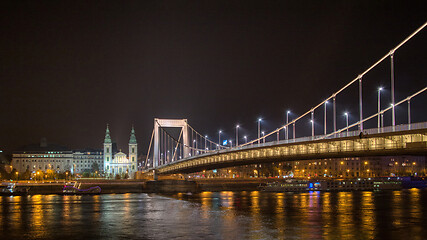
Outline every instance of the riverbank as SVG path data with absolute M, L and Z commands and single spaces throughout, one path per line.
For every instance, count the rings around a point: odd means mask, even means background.
M 202 192 L 206 191 L 210 192 L 231 191 L 254 191 L 259 190 L 259 186 L 274 182 L 280 183 L 284 183 L 287 179 L 268 178 L 234 179 L 226 178 L 221 179 L 200 179 L 188 180 L 164 179 L 156 181 L 146 180 L 117 180 L 95 179 L 82 179 L 78 181 L 76 194 L 88 194 L 83 190 L 95 187 L 100 187 L 100 194 L 145 193 L 155 193 Z M 24 192 L 29 195 L 44 194 L 64 194 L 64 185 L 71 186 L 77 181 L 65 182 L 37 182 L 22 181 L 18 182 L 4 182 L 1 184 L 2 188 L 1 193 L 9 185 L 15 183 L 14 188 L 20 193 Z M 402 188 L 425 188 L 427 182 L 425 179 L 411 180 L 400 178 Z M 328 182 L 333 180 L 324 180 Z
M 124 193 L 165 193 L 188 192 L 213 191 L 251 191 L 256 190 L 261 183 L 267 182 L 267 179 L 208 179 L 186 180 L 165 179 L 156 181 L 146 180 L 116 180 L 94 179 L 86 179 L 84 180 L 78 180 L 80 190 L 88 189 L 97 186 L 101 188 L 101 194 Z M 40 194 L 63 194 L 64 185 L 73 185 L 76 181 L 64 182 L 37 182 L 21 181 L 19 182 L 3 182 L 2 185 L 3 190 L 7 186 L 14 183 L 16 189 L 20 190 L 25 189 L 26 193 L 31 195 Z

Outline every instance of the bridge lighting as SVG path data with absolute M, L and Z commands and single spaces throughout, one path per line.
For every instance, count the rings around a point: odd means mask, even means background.
M 258 144 L 260 144 L 260 131 L 261 123 L 262 119 L 260 117 L 258 120 Z
M 378 124 L 378 130 L 380 127 L 380 120 L 381 104 L 381 92 L 383 88 L 381 87 L 379 87 L 378 92 L 378 121 L 377 126 Z
M 218 141 L 218 145 L 217 145 L 219 149 L 219 145 L 221 144 L 221 138 L 220 137 L 222 132 L 223 131 L 219 130 Z
M 238 143 L 238 130 L 240 126 L 238 125 L 236 125 L 236 146 L 240 145 Z
M 327 99 L 324 104 L 324 135 L 328 134 L 327 133 L 327 104 L 329 103 Z
M 346 129 L 347 133 L 349 131 L 348 128 L 348 124 L 349 126 L 348 121 L 348 114 L 346 111 L 344 114 L 346 118 Z
M 286 125 L 288 125 L 289 121 L 289 115 L 291 112 L 289 109 L 286 113 Z M 287 141 L 288 137 L 288 128 L 286 128 L 285 131 L 286 133 L 285 138 Z
M 245 142 L 246 144 L 247 142 L 247 136 L 244 136 Z

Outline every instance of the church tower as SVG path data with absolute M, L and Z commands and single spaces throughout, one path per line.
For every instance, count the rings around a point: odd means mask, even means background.
M 137 172 L 137 144 L 134 127 L 132 126 L 129 143 L 129 160 L 131 164 L 129 170 L 131 174 L 129 174 L 131 178 L 132 176 L 133 178 L 134 173 Z
M 111 169 L 110 164 L 112 160 L 112 144 L 109 128 L 107 123 L 107 127 L 104 142 L 104 170 L 105 174 L 107 174 L 111 172 Z

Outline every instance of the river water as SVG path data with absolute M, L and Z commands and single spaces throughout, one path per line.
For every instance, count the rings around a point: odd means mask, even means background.
M 87 196 L 34 195 L 30 196 L 0 197 L 0 239 L 180 239 L 405 239 L 410 240 L 427 238 L 427 190 L 412 189 L 410 190 L 375 192 L 368 191 L 354 192 L 269 193 L 256 191 L 240 192 L 204 192 L 197 194 L 158 195 L 154 194 L 115 194 Z

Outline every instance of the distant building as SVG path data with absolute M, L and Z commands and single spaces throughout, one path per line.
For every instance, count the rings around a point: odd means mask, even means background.
M 53 144 L 48 144 L 44 137 L 39 144 L 29 145 L 25 146 L 18 151 L 15 151 L 12 156 L 12 160 L 11 165 L 19 172 L 24 172 L 27 170 L 34 172 L 39 170 L 44 171 L 48 170 L 52 170 L 56 172 L 63 172 L 71 169 L 73 158 L 73 151 L 64 146 Z
M 132 178 L 137 171 L 137 144 L 134 127 L 132 127 L 129 143 L 129 157 L 124 153 L 120 151 L 118 152 L 114 151 L 109 129 L 107 124 L 107 127 L 104 142 L 104 172 L 106 176 L 113 177 L 117 174 L 123 176 L 126 174 Z
M 336 177 L 343 178 L 366 177 L 397 176 L 404 176 L 413 175 L 418 176 L 426 174 L 426 156 L 379 156 L 377 157 L 356 157 L 352 158 L 330 159 L 314 160 L 292 161 L 292 172 L 295 177 Z
M 72 174 L 79 173 L 85 173 L 83 172 L 93 173 L 103 171 L 104 167 L 103 155 L 103 151 L 100 149 L 95 150 L 93 149 L 85 149 L 81 150 L 77 150 L 73 151 L 73 160 L 71 168 L 71 172 Z

